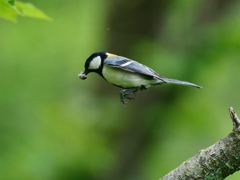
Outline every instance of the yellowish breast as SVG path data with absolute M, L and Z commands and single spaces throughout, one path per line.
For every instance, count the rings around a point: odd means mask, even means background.
M 144 75 L 142 74 L 134 73 L 123 70 L 119 68 L 113 67 L 106 65 L 104 65 L 102 72 L 102 73 L 104 77 L 108 82 L 113 84 L 119 86 L 126 88 L 138 87 L 142 86 L 142 85 L 146 87 L 146 88 L 152 85 L 157 83 L 157 79 L 156 81 L 155 79 L 149 80 L 149 76 Z

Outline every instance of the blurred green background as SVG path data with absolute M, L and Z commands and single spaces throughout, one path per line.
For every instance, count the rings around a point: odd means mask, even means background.
M 7 180 L 73 180 L 77 179 L 86 180 L 155 180 L 162 177 L 186 160 L 230 133 L 232 129 L 232 124 L 228 111 L 231 105 L 240 116 L 239 78 L 240 74 L 240 1 L 234 0 L 227 1 L 223 0 L 173 0 L 169 1 L 143 0 L 134 1 L 122 0 L 99 0 L 43 1 L 31 0 L 31 2 L 52 18 L 53 22 L 19 17 L 17 24 L 0 19 L 0 177 Z M 106 51 L 136 60 L 152 68 L 165 77 L 188 81 L 201 85 L 203 89 L 172 85 L 153 86 L 150 90 L 137 93 L 137 100 L 129 102 L 125 108 L 121 108 L 119 96 L 120 89 L 109 84 L 96 74 L 90 74 L 87 80 L 81 81 L 76 74 L 84 70 L 85 59 L 96 51 Z M 240 173 L 236 173 L 227 180 L 239 180 Z

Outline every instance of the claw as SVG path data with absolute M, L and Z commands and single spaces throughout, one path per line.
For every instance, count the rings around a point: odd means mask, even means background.
M 125 89 L 120 92 L 120 98 L 122 107 L 124 107 L 127 102 L 126 103 L 125 99 L 134 100 L 135 100 L 135 98 L 129 97 L 127 96 L 130 95 L 134 94 L 136 96 L 135 92 L 139 91 L 138 90 L 138 88 L 132 88 L 130 89 Z
M 135 100 L 135 98 L 129 97 L 127 95 L 124 97 L 130 100 Z

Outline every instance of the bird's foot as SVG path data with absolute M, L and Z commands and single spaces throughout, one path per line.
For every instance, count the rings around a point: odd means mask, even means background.
M 132 97 L 130 97 L 128 96 L 134 94 L 136 96 L 135 92 L 139 91 L 138 90 L 138 88 L 132 88 L 130 89 L 125 89 L 120 92 L 120 98 L 122 107 L 124 107 L 127 102 L 125 99 L 134 100 L 136 99 Z

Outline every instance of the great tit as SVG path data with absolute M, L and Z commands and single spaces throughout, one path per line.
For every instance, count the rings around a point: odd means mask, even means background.
M 196 87 L 197 88 L 203 88 L 195 84 L 184 81 L 178 81 L 180 80 L 166 78 L 160 75 L 156 72 L 150 68 L 142 64 L 128 58 L 104 52 L 96 52 L 91 55 L 85 62 L 85 71 L 78 74 L 78 77 L 82 79 L 86 79 L 88 73 L 93 72 L 98 73 L 102 77 L 108 82 L 114 85 L 124 89 L 120 93 L 120 101 L 123 108 L 126 102 L 125 98 L 130 100 L 135 99 L 128 96 L 136 93 L 137 91 L 141 91 L 146 89 L 153 85 L 157 85 L 165 83 L 174 84 L 178 84 Z

